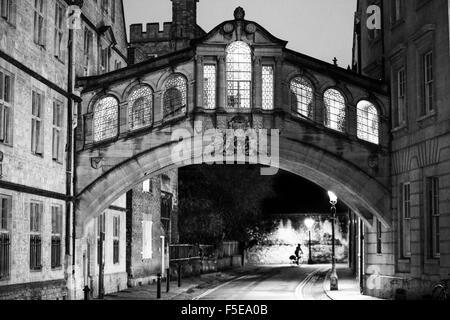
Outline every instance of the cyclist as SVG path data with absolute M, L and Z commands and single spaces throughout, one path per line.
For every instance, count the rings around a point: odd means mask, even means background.
M 297 264 L 299 264 L 300 258 L 303 254 L 302 247 L 301 249 L 301 244 L 298 244 L 298 245 L 295 251 L 295 256 L 297 260 Z

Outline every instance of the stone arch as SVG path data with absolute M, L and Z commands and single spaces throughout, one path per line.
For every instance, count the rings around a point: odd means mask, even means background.
M 97 102 L 103 98 L 110 96 L 115 98 L 118 102 L 119 107 L 120 105 L 123 101 L 124 100 L 121 100 L 122 95 L 117 91 L 108 89 L 109 90 L 106 90 L 102 89 L 94 95 L 91 99 L 88 104 L 87 111 L 88 114 L 93 112 L 93 108 Z
M 154 84 L 150 83 L 149 82 L 149 81 L 138 79 L 133 80 L 135 81 L 130 82 L 123 92 L 121 98 L 123 102 L 128 102 L 129 98 L 129 97 L 133 91 L 137 88 L 141 86 L 146 86 L 150 88 L 152 90 L 153 94 L 155 94 L 155 90 L 156 88 Z
M 375 216 L 387 227 L 391 225 L 390 212 L 390 194 L 386 187 L 379 181 L 351 163 L 342 159 L 342 158 L 316 146 L 287 138 L 280 137 L 280 160 L 277 167 L 281 169 L 303 177 L 317 184 L 327 190 L 333 190 L 339 198 L 364 219 L 367 223 L 371 224 Z M 193 150 L 184 160 L 192 161 L 187 164 L 181 160 L 173 161 L 172 150 L 175 142 L 167 142 L 124 161 L 106 172 L 78 194 L 76 205 L 77 219 L 77 237 L 82 237 L 85 224 L 91 219 L 97 216 L 109 206 L 114 200 L 137 184 L 142 182 L 150 177 L 163 173 L 168 170 L 192 164 L 198 161 L 202 162 L 201 150 Z M 195 147 L 193 138 L 189 138 L 188 142 Z M 260 162 L 261 166 L 268 164 Z
M 192 73 L 185 70 L 182 66 L 178 66 L 173 69 L 167 70 L 163 73 L 161 75 L 157 81 L 155 87 L 155 91 L 159 91 L 162 92 L 164 91 L 164 87 L 168 79 L 172 76 L 178 74 L 182 76 L 186 79 L 187 85 L 191 82 L 195 80 L 191 74 Z

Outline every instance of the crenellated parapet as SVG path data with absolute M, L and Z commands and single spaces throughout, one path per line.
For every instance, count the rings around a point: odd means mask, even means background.
M 130 26 L 130 43 L 151 42 L 166 41 L 170 41 L 171 39 L 172 22 L 164 22 L 162 31 L 159 23 L 148 23 L 146 26 L 146 31 L 143 31 L 143 24 L 134 24 Z

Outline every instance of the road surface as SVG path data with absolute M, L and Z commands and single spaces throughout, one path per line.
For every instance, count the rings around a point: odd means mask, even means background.
M 329 300 L 323 288 L 323 281 L 329 269 L 329 265 L 318 265 L 314 266 L 304 265 L 299 267 L 294 265 L 288 266 L 270 266 L 260 268 L 251 274 L 243 276 L 215 287 L 194 298 L 194 300 Z

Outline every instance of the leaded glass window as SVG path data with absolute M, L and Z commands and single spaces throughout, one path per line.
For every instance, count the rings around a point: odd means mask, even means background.
M 215 109 L 216 105 L 216 66 L 207 64 L 208 65 L 204 65 L 204 108 L 209 109 Z
M 226 64 L 227 92 L 227 106 L 230 108 L 237 108 L 250 109 L 251 104 L 252 72 L 251 50 L 247 44 L 241 41 L 237 41 L 230 44 L 227 49 Z
M 93 125 L 94 141 L 96 142 L 115 137 L 118 132 L 118 102 L 115 98 L 111 97 L 105 97 L 97 102 L 94 107 L 93 112 Z
M 367 101 L 362 101 L 358 102 L 357 109 L 357 134 L 358 138 L 375 144 L 379 144 L 379 119 L 377 110 L 373 104 Z
M 170 78 L 167 82 L 165 86 L 165 91 L 163 97 L 164 117 L 172 117 L 177 116 L 186 112 L 187 98 L 187 84 L 185 78 L 180 75 L 175 75 Z
M 152 124 L 153 115 L 153 97 L 151 88 L 147 86 L 142 86 L 133 90 L 129 97 L 128 112 L 129 126 L 130 130 L 134 130 L 146 127 Z
M 269 66 L 265 65 L 267 66 L 262 66 L 262 106 L 263 110 L 273 110 L 274 104 L 274 71 L 273 66 Z
M 308 118 L 313 119 L 314 115 L 313 103 L 313 89 L 312 85 L 310 81 L 303 77 L 297 77 L 292 80 L 290 84 L 291 96 L 291 106 L 293 111 L 304 117 Z
M 338 90 L 330 89 L 325 92 L 324 97 L 325 111 L 325 126 L 331 129 L 338 131 L 345 132 L 345 128 L 346 110 L 345 100 L 342 94 Z

